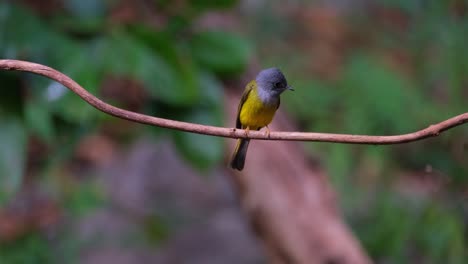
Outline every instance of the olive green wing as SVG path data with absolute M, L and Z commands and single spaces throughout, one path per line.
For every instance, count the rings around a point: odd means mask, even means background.
M 241 129 L 242 129 L 242 125 L 240 121 L 240 114 L 242 107 L 247 99 L 249 95 L 249 94 L 254 88 L 256 84 L 256 83 L 255 79 L 247 84 L 242 96 L 241 100 L 240 100 L 237 112 L 236 123 L 236 128 Z

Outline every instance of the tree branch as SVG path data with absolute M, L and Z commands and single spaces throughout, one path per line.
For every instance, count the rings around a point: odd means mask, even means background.
M 195 133 L 216 136 L 232 138 L 248 138 L 262 140 L 279 140 L 302 141 L 328 142 L 358 144 L 373 144 L 377 145 L 406 143 L 436 136 L 449 129 L 463 124 L 468 122 L 468 112 L 451 118 L 418 131 L 411 133 L 399 135 L 385 136 L 352 135 L 348 134 L 315 133 L 295 132 L 276 132 L 272 131 L 267 138 L 266 133 L 259 131 L 250 131 L 247 136 L 245 131 L 240 129 L 210 126 L 178 121 L 149 116 L 121 109 L 108 104 L 97 98 L 91 94 L 70 78 L 62 73 L 43 65 L 24 61 L 14 60 L 0 60 L 0 69 L 29 72 L 44 76 L 56 81 L 68 88 L 94 107 L 108 114 L 131 121 L 166 128 Z

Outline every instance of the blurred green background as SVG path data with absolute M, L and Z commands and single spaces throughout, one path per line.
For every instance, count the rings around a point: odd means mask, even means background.
M 59 70 L 105 101 L 129 110 L 167 118 L 220 126 L 232 123 L 224 120 L 224 84 L 240 78 L 254 60 L 264 67 L 279 66 L 297 91 L 281 103 L 302 131 L 380 135 L 408 133 L 467 111 L 468 83 L 468 3 L 462 0 L 436 1 L 377 0 L 373 1 L 279 1 L 245 0 L 202 1 L 50 0 L 43 1 L 23 0 L 0 2 L 0 57 L 38 62 Z M 235 208 L 233 197 L 211 195 L 209 191 L 218 192 L 223 174 L 226 152 L 223 139 L 172 131 L 130 123 L 102 114 L 60 85 L 41 77 L 25 73 L 0 71 L 0 125 L 0 263 L 62 263 L 73 259 L 77 263 L 108 263 L 89 256 L 110 243 L 93 236 L 82 236 L 88 225 L 120 226 L 114 216 L 95 222 L 87 219 L 116 205 L 124 207 L 118 212 L 131 219 L 129 235 L 119 239 L 119 247 L 132 247 L 134 254 L 124 255 L 131 260 L 149 258 L 154 263 L 167 263 L 162 256 L 148 256 L 148 252 L 161 247 L 190 222 L 207 223 L 200 219 L 207 208 Z M 466 201 L 468 189 L 468 129 L 466 125 L 451 130 L 436 138 L 395 146 L 368 146 L 321 143 L 304 143 L 307 152 L 325 168 L 337 192 L 346 219 L 370 256 L 378 263 L 466 263 L 468 259 L 468 209 Z M 172 198 L 188 193 L 203 200 L 195 205 L 163 200 L 167 196 L 132 199 L 125 196 L 127 188 L 135 183 L 128 179 L 116 188 L 115 196 L 103 189 L 116 178 L 101 176 L 119 174 L 114 165 L 122 163 L 118 157 L 148 151 L 144 146 L 171 141 L 183 167 L 200 175 L 199 179 L 178 178 L 178 171 L 167 172 L 161 167 L 151 168 L 167 176 L 160 192 Z M 232 263 L 261 263 L 265 261 L 257 249 L 242 260 L 234 259 Z M 123 167 L 127 178 L 138 178 L 138 162 Z M 256 245 L 249 233 L 242 238 L 232 240 L 241 245 L 244 238 Z M 227 253 L 215 261 L 203 263 L 227 263 Z M 143 209 L 126 203 L 144 203 Z M 172 187 L 169 179 L 184 187 Z M 121 256 L 117 250 L 105 254 Z M 159 199 L 159 205 L 145 204 Z M 194 243 L 204 240 L 195 235 Z M 163 253 L 168 260 L 171 251 Z M 166 187 L 174 192 L 163 192 Z

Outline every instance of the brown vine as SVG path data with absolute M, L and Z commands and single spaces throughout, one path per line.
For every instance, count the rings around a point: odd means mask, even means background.
M 108 114 L 131 121 L 166 128 L 195 133 L 216 136 L 232 138 L 248 138 L 260 140 L 279 140 L 302 141 L 328 142 L 358 144 L 373 144 L 377 145 L 406 143 L 436 136 L 449 129 L 463 124 L 468 122 L 468 112 L 459 115 L 415 132 L 406 134 L 386 136 L 379 136 L 359 135 L 301 132 L 281 132 L 273 131 L 268 135 L 261 131 L 250 131 L 247 136 L 244 130 L 232 128 L 216 127 L 154 117 L 129 111 L 110 105 L 95 97 L 66 75 L 49 67 L 39 64 L 25 61 L 13 60 L 0 60 L 0 69 L 7 70 L 29 72 L 44 76 L 56 81 L 68 88 L 79 96 L 88 103 L 99 110 Z

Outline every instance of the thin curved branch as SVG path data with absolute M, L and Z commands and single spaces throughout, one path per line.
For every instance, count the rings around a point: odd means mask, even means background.
M 259 131 L 250 131 L 247 136 L 245 131 L 240 129 L 210 126 L 178 121 L 149 116 L 121 109 L 108 104 L 97 98 L 91 94 L 70 78 L 62 73 L 43 65 L 24 61 L 14 60 L 0 60 L 0 69 L 21 71 L 33 73 L 47 77 L 60 83 L 71 90 L 91 105 L 99 110 L 111 115 L 131 121 L 161 127 L 200 134 L 233 138 L 248 138 L 262 140 L 279 140 L 302 141 L 328 142 L 358 144 L 373 144 L 377 145 L 406 143 L 436 136 L 449 129 L 463 124 L 468 122 L 468 112 L 451 118 L 418 131 L 411 133 L 399 135 L 385 136 L 352 135 L 346 134 L 316 133 L 294 132 L 278 132 L 272 131 L 267 138 L 266 133 Z

